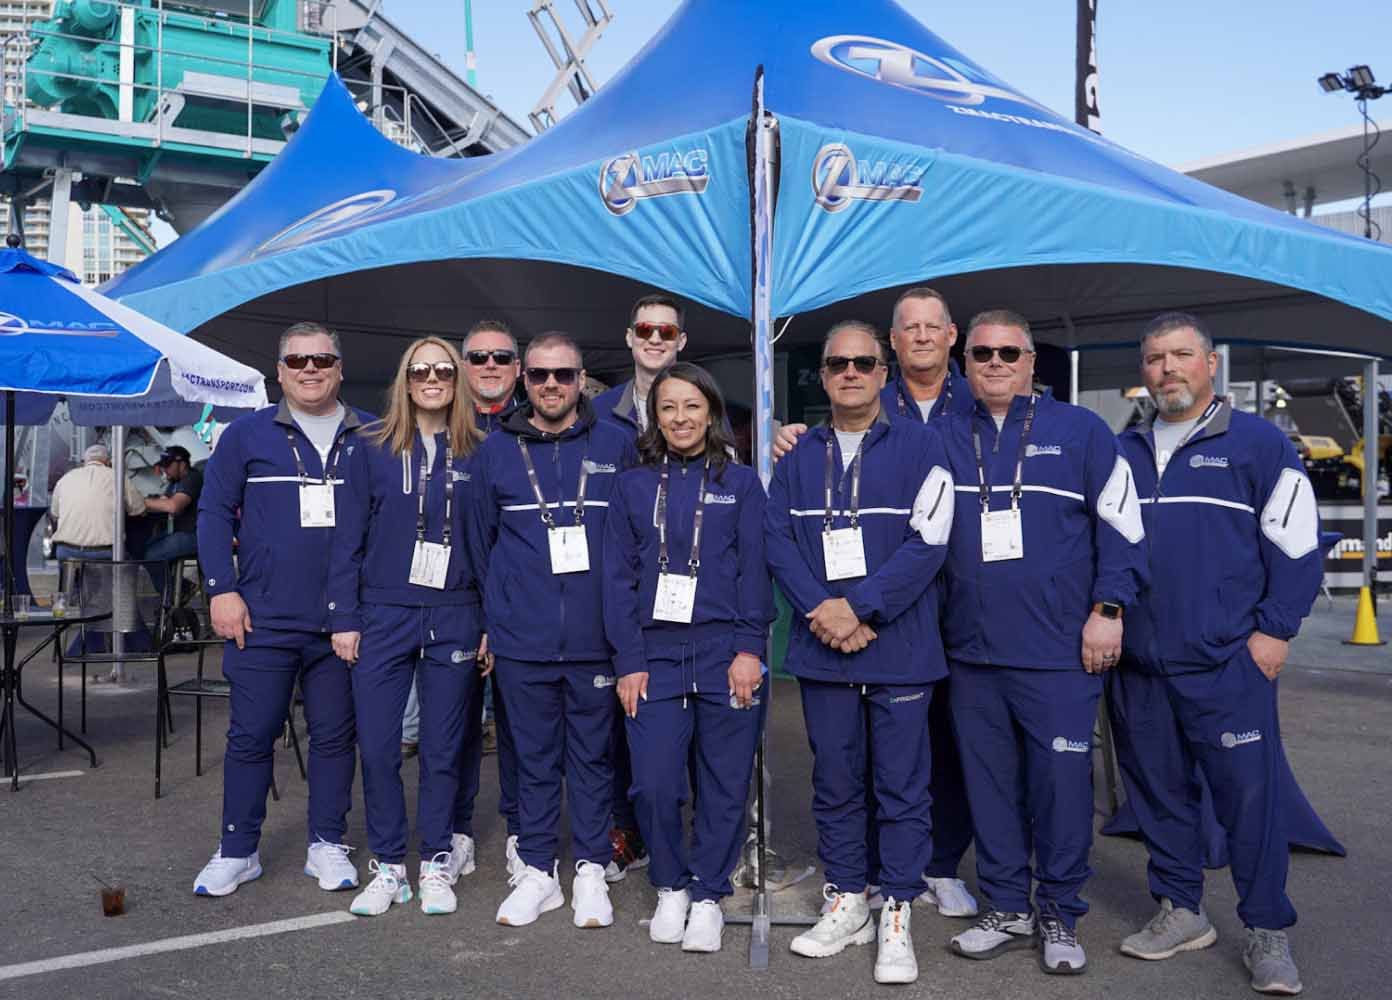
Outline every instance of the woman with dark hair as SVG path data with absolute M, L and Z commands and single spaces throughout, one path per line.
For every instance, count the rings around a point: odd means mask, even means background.
M 423 913 L 452 913 L 457 905 L 452 886 L 459 876 L 473 870 L 473 840 L 453 831 L 466 717 L 479 711 L 476 675 L 482 629 L 479 590 L 464 533 L 470 496 L 466 465 L 480 438 L 474 421 L 475 406 L 454 347 L 442 339 L 427 336 L 412 343 L 404 353 L 388 395 L 386 417 L 363 432 L 361 445 L 350 447 L 343 468 L 347 487 L 330 557 L 328 597 L 334 651 L 351 666 L 369 843 L 375 857 L 368 866 L 375 876 L 349 907 L 361 916 L 376 916 L 413 898 L 405 867 L 407 817 L 400 771 L 403 709 L 414 677 L 420 699 L 419 788 L 416 829 L 421 860 L 418 886 Z
M 730 877 L 740 851 L 754 752 L 764 721 L 761 660 L 774 610 L 763 540 L 764 489 L 752 468 L 734 463 L 724 401 L 710 374 L 694 364 L 677 363 L 658 375 L 648 395 L 648 425 L 638 443 L 642 464 L 621 474 L 611 496 L 605 532 L 604 618 L 607 637 L 616 652 L 615 667 L 633 764 L 631 796 L 651 860 L 650 876 L 659 896 L 649 935 L 655 942 L 681 943 L 684 951 L 719 951 L 723 926 L 719 900 L 732 891 Z M 689 853 L 682 821 L 689 758 L 693 761 L 695 805 Z

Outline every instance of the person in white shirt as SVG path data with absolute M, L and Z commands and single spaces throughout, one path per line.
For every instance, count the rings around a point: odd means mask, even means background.
M 48 516 L 56 523 L 53 535 L 55 557 L 60 560 L 83 559 L 111 559 L 114 538 L 114 513 L 116 490 L 109 449 L 104 444 L 93 444 L 83 451 L 83 465 L 68 472 L 59 479 L 52 492 Z M 144 499 L 131 481 L 127 478 L 122 485 L 124 509 L 128 516 L 141 515 L 145 508 Z

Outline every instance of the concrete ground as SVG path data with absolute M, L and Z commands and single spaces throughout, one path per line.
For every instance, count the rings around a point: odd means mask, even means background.
M 608 930 L 576 930 L 565 907 L 524 929 L 500 927 L 492 919 L 506 889 L 493 757 L 487 758 L 479 812 L 480 869 L 460 882 L 457 914 L 427 918 L 412 904 L 379 918 L 320 923 L 345 912 L 352 893 L 325 894 L 302 873 L 305 790 L 289 750 L 277 754 L 282 802 L 270 804 L 261 852 L 266 875 L 223 900 L 192 896 L 191 880 L 216 847 L 226 703 L 206 702 L 203 777 L 194 777 L 192 703 L 175 701 L 177 733 L 166 757 L 164 798 L 153 800 L 153 688 L 147 668 L 137 666 L 135 683 L 89 689 L 89 735 L 102 760 L 94 771 L 74 749 L 58 752 L 52 732 L 21 710 L 18 735 L 27 774 L 81 773 L 0 789 L 0 997 L 335 997 L 558 996 L 839 996 L 872 991 L 873 946 L 815 962 L 787 952 L 795 928 L 775 927 L 768 971 L 748 970 L 749 928 L 728 925 L 721 954 L 701 957 L 651 943 L 639 921 L 649 916 L 656 896 L 641 873 L 613 888 L 617 924 Z M 1282 681 L 1284 736 L 1290 759 L 1312 803 L 1350 851 L 1347 859 L 1295 854 L 1288 887 L 1302 917 L 1292 936 L 1309 998 L 1392 997 L 1392 952 L 1386 933 L 1392 857 L 1392 740 L 1392 655 L 1385 649 L 1353 651 L 1337 643 L 1352 629 L 1352 604 L 1345 599 L 1330 613 L 1321 601 Z M 1227 872 L 1213 872 L 1206 902 L 1220 936 L 1216 948 L 1150 964 L 1119 956 L 1116 943 L 1153 912 L 1144 884 L 1145 850 L 1135 841 L 1098 838 L 1091 856 L 1096 873 L 1086 892 L 1093 910 L 1080 927 L 1091 965 L 1083 978 L 1044 977 L 1028 953 L 977 964 L 949 955 L 944 943 L 962 924 L 916 906 L 913 932 L 922 976 L 902 996 L 969 998 L 1239 998 L 1251 996 L 1239 954 L 1242 933 Z M 794 684 L 775 684 L 772 738 L 774 844 L 795 871 L 815 862 L 807 748 Z M 169 939 L 212 932 L 254 933 L 262 924 L 302 918 L 290 931 L 162 952 Z M 820 874 L 774 896 L 779 913 L 812 910 L 820 900 Z M 26 692 L 49 712 L 56 705 L 55 673 L 46 661 L 26 670 Z M 126 886 L 128 913 L 108 920 L 100 913 L 100 880 Z M 124 946 L 129 957 L 72 968 L 73 956 Z M 365 846 L 360 792 L 350 819 L 349 842 Z M 70 720 L 76 720 L 77 682 L 69 676 L 66 694 Z M 176 681 L 192 672 L 188 657 L 178 657 L 171 668 Z M 368 851 L 361 846 L 354 856 L 365 875 Z M 962 869 L 974 884 L 970 854 Z

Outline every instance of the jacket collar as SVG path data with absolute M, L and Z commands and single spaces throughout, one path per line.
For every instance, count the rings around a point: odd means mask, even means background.
M 582 395 L 577 406 L 577 419 L 570 427 L 558 434 L 547 433 L 535 427 L 530 421 L 534 408 L 530 401 L 525 402 L 516 407 L 506 418 L 500 428 L 509 433 L 515 434 L 527 440 L 549 442 L 574 438 L 587 433 L 596 421 L 595 412 L 588 398 Z
M 287 427 L 295 426 L 294 416 L 286 398 L 282 397 L 277 406 L 273 422 Z M 356 410 L 346 404 L 342 404 L 344 409 L 344 413 L 339 430 L 356 429 L 361 426 L 362 422 Z
M 1017 395 L 1012 401 L 1006 417 L 1007 424 L 1022 420 L 1029 406 L 1030 396 L 1026 395 Z M 1052 389 L 1045 387 L 1037 392 L 1038 400 L 1036 407 L 1036 412 L 1051 405 L 1053 401 Z M 979 418 L 993 421 L 992 416 L 984 401 L 976 400 L 973 409 L 974 415 Z
M 1233 410 L 1230 403 L 1221 397 L 1215 396 L 1216 407 L 1212 411 L 1211 416 L 1205 421 L 1200 417 L 1201 423 L 1196 433 L 1191 436 L 1186 443 L 1191 443 L 1226 433 L 1231 424 Z M 1152 441 L 1154 436 L 1154 425 L 1159 416 L 1158 409 L 1147 421 L 1132 428 L 1133 431 Z

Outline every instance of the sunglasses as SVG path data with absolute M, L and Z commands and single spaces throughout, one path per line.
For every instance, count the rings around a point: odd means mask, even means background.
M 669 323 L 638 322 L 633 325 L 632 330 L 639 340 L 646 341 L 651 340 L 654 334 L 658 334 L 663 342 L 675 342 L 681 334 L 681 329 L 677 324 Z
M 473 350 L 466 352 L 465 356 L 470 364 L 477 367 L 485 366 L 491 358 L 495 365 L 504 366 L 513 363 L 516 359 L 515 352 L 507 350 Z
M 882 363 L 877 357 L 866 355 L 852 357 L 838 356 L 829 356 L 823 359 L 822 365 L 831 375 L 838 375 L 844 372 L 848 367 L 853 365 L 856 371 L 861 374 L 871 374 Z
M 283 357 L 280 361 L 290 370 L 301 370 L 311 363 L 316 370 L 325 370 L 331 368 L 337 364 L 340 359 L 338 355 L 331 353 L 318 353 L 314 354 L 290 354 Z
M 433 363 L 420 362 L 407 365 L 407 378 L 413 382 L 427 382 L 432 372 L 440 382 L 454 382 L 456 375 L 456 366 L 451 362 L 441 362 Z
M 1016 346 L 1008 346 L 996 347 L 980 345 L 969 348 L 968 353 L 974 362 L 981 364 L 988 364 L 997 353 L 1001 361 L 1006 364 L 1013 364 L 1019 361 L 1022 355 L 1035 353 Z
M 557 384 L 563 386 L 570 386 L 576 382 L 580 369 L 572 367 L 552 368 L 530 367 L 525 370 L 526 379 L 529 385 L 537 386 L 545 385 L 550 378 L 554 378 Z

